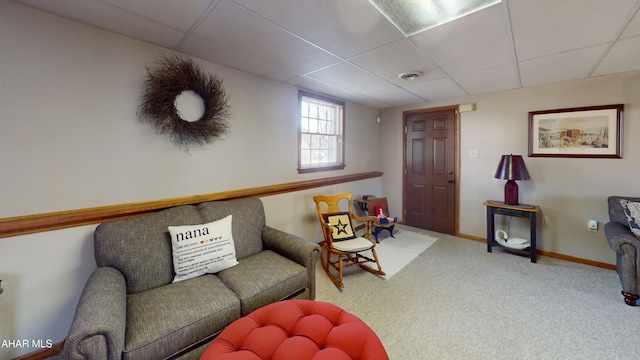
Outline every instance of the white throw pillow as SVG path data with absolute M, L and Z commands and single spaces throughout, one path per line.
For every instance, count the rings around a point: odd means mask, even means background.
M 171 226 L 168 229 L 170 233 L 172 242 L 174 270 L 176 274 L 173 282 L 187 280 L 208 273 L 215 273 L 234 266 L 238 264 L 235 252 L 234 241 L 232 235 L 232 214 L 220 220 L 201 225 Z
M 619 201 L 623 208 L 629 224 L 630 229 L 634 235 L 640 239 L 640 203 L 630 201 L 621 199 Z

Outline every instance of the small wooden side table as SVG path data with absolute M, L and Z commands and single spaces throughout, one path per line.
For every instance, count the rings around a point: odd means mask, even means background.
M 537 235 L 536 231 L 537 223 L 536 218 L 540 210 L 539 206 L 523 204 L 515 205 L 508 205 L 503 202 L 491 200 L 488 200 L 483 203 L 487 208 L 487 251 L 492 253 L 492 248 L 496 246 L 518 254 L 529 255 L 532 263 L 537 263 L 536 245 Z M 495 231 L 494 214 L 527 218 L 530 220 L 530 245 L 529 250 L 519 250 L 503 247 L 494 238 Z

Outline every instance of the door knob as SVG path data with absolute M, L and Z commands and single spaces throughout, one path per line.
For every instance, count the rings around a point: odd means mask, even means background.
M 449 175 L 452 175 L 453 173 L 452 169 L 451 171 L 450 169 L 448 172 Z
M 454 180 L 452 179 L 448 179 L 447 182 L 450 183 L 454 183 Z

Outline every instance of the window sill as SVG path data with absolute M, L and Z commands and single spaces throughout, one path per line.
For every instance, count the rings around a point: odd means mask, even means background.
M 308 173 L 319 172 L 324 171 L 341 170 L 345 168 L 345 165 L 340 165 L 327 166 L 319 167 L 299 168 L 297 170 L 299 174 Z

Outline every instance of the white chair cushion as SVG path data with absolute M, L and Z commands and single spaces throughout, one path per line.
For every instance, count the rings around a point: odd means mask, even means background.
M 370 249 L 375 245 L 371 241 L 362 237 L 358 237 L 354 239 L 341 241 L 337 241 L 333 242 L 333 248 L 340 251 L 360 251 Z

